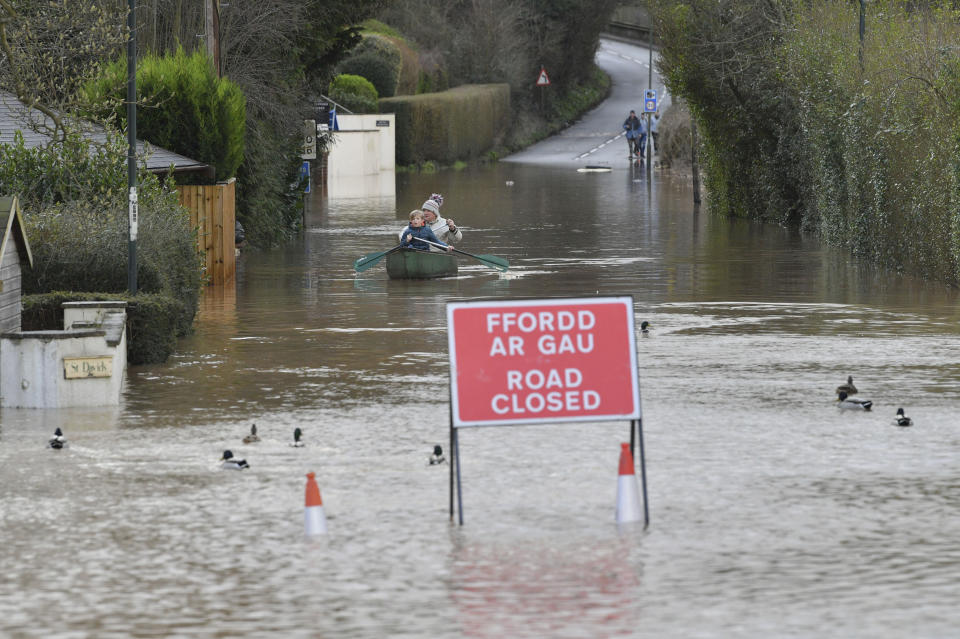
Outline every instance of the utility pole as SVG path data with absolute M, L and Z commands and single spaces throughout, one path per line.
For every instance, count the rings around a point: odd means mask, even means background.
M 129 5 L 128 24 L 129 35 L 128 42 L 127 120 L 128 134 L 128 185 L 129 189 L 128 202 L 128 290 L 130 295 L 137 295 L 137 256 L 138 212 L 136 138 L 136 79 L 137 57 L 136 30 L 136 0 L 128 0 Z
M 859 50 L 858 52 L 861 71 L 862 73 L 864 69 L 864 63 L 863 52 L 865 29 L 865 0 L 859 0 Z
M 648 90 L 652 90 L 653 66 L 653 26 L 652 17 L 648 14 L 649 25 L 648 60 Z M 650 174 L 652 162 L 652 154 L 653 138 L 651 129 L 653 113 L 646 113 L 647 121 L 646 135 L 647 133 L 646 154 L 647 173 Z
M 221 77 L 220 56 L 219 31 L 219 0 L 204 0 L 205 22 L 205 41 L 208 57 L 212 64 L 215 73 L 217 77 Z

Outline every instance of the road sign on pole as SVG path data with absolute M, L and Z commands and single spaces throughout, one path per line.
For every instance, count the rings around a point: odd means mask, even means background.
M 304 120 L 304 132 L 303 147 L 301 155 L 301 159 L 306 160 L 312 160 L 316 159 L 316 140 L 317 128 L 315 120 Z
M 657 111 L 657 91 L 655 90 L 649 89 L 644 91 L 644 113 L 653 113 Z
M 550 81 L 547 73 L 544 67 L 542 67 L 536 83 L 537 86 L 545 86 L 550 85 Z
M 299 172 L 301 180 L 306 180 L 306 185 L 304 189 L 304 193 L 311 193 L 311 177 L 310 162 L 306 160 L 302 162 Z

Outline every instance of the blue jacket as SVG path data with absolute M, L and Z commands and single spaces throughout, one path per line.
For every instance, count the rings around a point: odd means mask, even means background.
M 404 247 L 410 247 L 419 250 L 430 250 L 432 246 L 421 240 L 428 240 L 445 247 L 447 245 L 439 240 L 427 224 L 423 226 L 416 228 L 409 226 L 403 231 L 403 240 L 401 245 Z M 407 240 L 407 236 L 413 234 L 413 239 L 410 241 Z

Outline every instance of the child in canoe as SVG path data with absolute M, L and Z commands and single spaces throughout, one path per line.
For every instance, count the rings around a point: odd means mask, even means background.
M 432 246 L 423 240 L 427 240 L 443 247 L 450 251 L 451 247 L 440 241 L 429 227 L 425 225 L 423 214 L 420 210 L 414 210 L 409 214 L 410 224 L 403 232 L 403 238 L 401 246 L 418 250 L 429 251 Z

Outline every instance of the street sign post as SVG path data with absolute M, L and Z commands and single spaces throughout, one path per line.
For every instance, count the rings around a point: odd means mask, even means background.
M 537 80 L 536 85 L 539 86 L 545 86 L 550 85 L 550 80 L 546 71 L 544 67 L 541 67 L 540 73 Z
M 303 147 L 301 155 L 301 159 L 306 160 L 316 160 L 316 139 L 317 129 L 315 120 L 304 120 L 304 132 Z
M 453 518 L 454 466 L 459 495 L 459 461 L 458 430 L 467 427 L 545 423 L 627 420 L 631 421 L 631 449 L 634 442 L 634 423 L 640 436 L 640 460 L 643 465 L 642 422 L 632 296 L 448 302 L 447 317 L 450 370 L 450 445 L 454 460 L 451 466 L 450 514 Z M 460 523 L 462 524 L 462 500 L 460 500 Z
M 306 185 L 304 189 L 304 193 L 311 193 L 311 177 L 310 162 L 306 160 L 302 162 L 299 172 L 301 180 L 306 180 Z
M 657 91 L 655 90 L 649 89 L 644 91 L 644 113 L 655 113 L 657 110 Z

